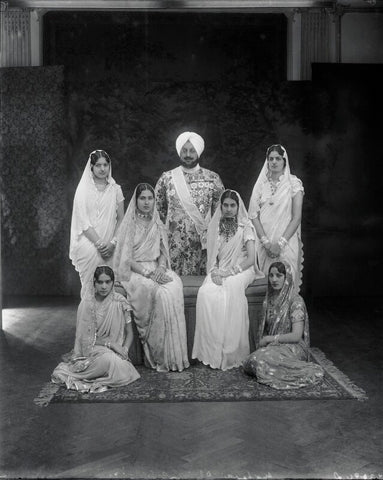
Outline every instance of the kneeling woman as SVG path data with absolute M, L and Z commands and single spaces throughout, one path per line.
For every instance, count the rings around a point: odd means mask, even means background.
M 94 273 L 94 291 L 89 293 L 80 303 L 77 314 L 77 322 L 74 352 L 70 360 L 59 364 L 55 369 L 52 375 L 52 382 L 66 384 L 67 388 L 85 392 L 97 392 L 104 391 L 109 387 L 118 387 L 129 384 L 139 378 L 139 374 L 129 360 L 129 348 L 132 343 L 133 335 L 130 314 L 131 307 L 123 296 L 113 291 L 114 279 L 114 272 L 109 266 L 98 266 Z
M 187 354 L 186 329 L 184 312 L 183 285 L 181 279 L 169 268 L 169 255 L 166 230 L 160 219 L 155 203 L 154 189 L 149 185 L 144 183 L 137 186 L 121 224 L 117 238 L 117 246 L 114 259 L 117 277 L 124 290 L 133 309 L 134 318 L 145 353 L 145 364 L 158 371 L 181 371 L 189 366 Z
M 304 387 L 316 384 L 323 380 L 323 369 L 318 365 L 307 361 L 309 352 L 309 322 L 306 308 L 303 298 L 299 295 L 294 293 L 293 279 L 291 266 L 286 262 L 275 262 L 270 265 L 268 280 L 268 289 L 264 305 L 264 312 L 260 330 L 260 337 L 259 348 L 246 359 L 243 366 L 246 373 L 256 376 L 258 382 L 277 389 L 288 389 Z
M 198 292 L 196 310 L 196 327 L 192 357 L 198 359 L 207 365 L 224 370 L 239 366 L 249 353 L 249 328 L 248 305 L 245 293 L 246 288 L 254 279 L 264 277 L 255 265 L 255 231 L 249 219 L 244 205 L 238 193 L 232 190 L 227 190 L 221 195 L 220 206 L 216 211 L 208 227 L 207 250 L 208 261 L 207 265 L 208 275 Z

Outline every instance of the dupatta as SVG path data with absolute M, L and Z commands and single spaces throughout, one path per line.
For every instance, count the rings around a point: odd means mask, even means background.
M 263 306 L 263 311 L 262 320 L 259 329 L 259 340 L 262 338 L 267 324 L 270 330 L 268 334 L 273 335 L 281 333 L 287 333 L 288 327 L 291 326 L 291 320 L 290 315 L 292 306 L 296 306 L 303 307 L 304 313 L 304 322 L 303 341 L 308 348 L 310 344 L 309 329 L 309 321 L 306 308 L 303 299 L 294 292 L 294 284 L 291 266 L 288 262 L 278 260 L 280 261 L 277 261 L 284 264 L 286 271 L 285 281 L 274 305 L 270 310 L 269 305 L 270 297 L 272 296 L 273 290 L 269 282 Z
M 87 200 L 91 194 L 95 191 L 96 188 L 91 167 L 91 155 L 97 151 L 97 149 L 89 154 L 88 160 L 79 183 L 76 190 L 74 198 L 71 223 L 71 227 L 69 256 L 71 260 L 76 261 L 76 256 L 75 252 L 79 238 L 83 231 L 93 226 L 91 223 L 87 209 Z M 107 180 L 108 184 L 107 188 L 116 183 L 112 175 L 112 165 L 110 161 L 109 166 L 109 171 Z
M 137 221 L 136 192 L 140 184 L 135 187 L 135 189 L 126 212 L 117 232 L 117 244 L 113 258 L 114 270 L 118 281 L 129 281 L 131 274 L 131 261 L 134 260 L 134 243 L 136 231 Z M 156 205 L 155 196 L 154 201 L 152 216 L 147 229 L 149 236 L 153 229 L 158 230 L 160 237 L 161 252 L 165 255 L 167 267 L 170 268 L 168 241 L 166 229 L 160 218 Z
M 242 231 L 248 229 L 256 236 L 254 227 L 248 216 L 244 203 L 241 197 L 237 191 L 231 190 L 230 191 L 235 193 L 239 199 L 237 218 L 238 226 L 236 234 L 229 240 L 233 262 L 235 262 L 241 252 L 243 245 Z M 219 227 L 222 216 L 222 208 L 217 208 L 209 224 L 207 234 L 207 272 L 211 271 L 216 261 L 220 246 L 219 237 Z M 255 259 L 254 267 L 256 278 L 263 278 L 264 274 L 259 270 Z M 222 196 L 227 190 L 225 190 L 220 197 L 220 205 Z
M 101 302 L 96 302 L 94 287 L 88 292 L 85 298 L 81 300 L 77 313 L 76 333 L 73 358 L 84 357 L 89 356 L 95 344 L 97 334 L 101 337 L 106 336 L 112 341 L 122 345 L 124 341 L 125 329 L 125 320 L 123 312 L 132 310 L 126 299 L 112 289 L 106 298 Z M 122 308 L 119 307 L 122 302 Z M 101 322 L 97 320 L 101 318 Z
M 277 241 L 283 233 L 291 219 L 292 199 L 292 194 L 293 185 L 300 182 L 295 175 L 291 174 L 287 151 L 281 146 L 283 152 L 283 157 L 286 163 L 283 174 L 281 175 L 277 189 L 273 196 L 268 176 L 268 159 L 266 158 L 263 166 L 254 186 L 249 205 L 249 218 L 254 220 L 260 213 L 262 224 L 267 228 L 270 241 Z M 300 235 L 300 227 L 297 228 L 298 235 Z

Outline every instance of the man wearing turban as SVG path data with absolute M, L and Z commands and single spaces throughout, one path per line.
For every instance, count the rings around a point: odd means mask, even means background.
M 218 204 L 220 196 L 224 188 L 221 180 L 218 174 L 199 165 L 199 159 L 204 149 L 204 139 L 195 132 L 184 132 L 176 139 L 176 149 L 180 159 L 181 165 L 174 169 L 163 173 L 158 181 L 155 189 L 157 205 L 161 218 L 167 226 L 169 231 L 169 244 L 171 267 L 178 275 L 206 275 L 206 236 L 208 223 Z

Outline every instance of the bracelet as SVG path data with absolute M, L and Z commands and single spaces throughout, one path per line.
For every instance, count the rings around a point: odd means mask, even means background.
M 281 236 L 278 242 L 278 244 L 281 249 L 281 250 L 285 248 L 288 243 L 288 241 L 282 236 Z
M 234 267 L 234 269 L 236 272 L 237 273 L 242 273 L 243 271 L 242 267 L 238 264 Z
M 110 241 L 111 244 L 115 246 L 117 245 L 117 241 L 116 237 L 113 237 Z
M 104 346 L 110 349 L 111 344 L 110 340 L 109 342 L 105 341 L 104 345 L 106 345 Z
M 260 239 L 261 244 L 264 246 L 268 243 L 270 243 L 270 241 L 266 235 L 263 235 Z
M 93 244 L 95 245 L 97 249 L 102 246 L 102 242 L 101 239 L 99 239 Z
M 277 343 L 279 343 L 279 339 L 278 341 L 280 334 L 278 334 L 274 336 L 274 340 L 273 341 Z

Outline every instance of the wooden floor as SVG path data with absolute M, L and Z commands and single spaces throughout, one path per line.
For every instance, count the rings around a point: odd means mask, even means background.
M 308 303 L 311 320 L 312 345 L 320 348 L 353 381 L 367 392 L 369 400 L 363 403 L 355 400 L 333 401 L 278 401 L 219 403 L 129 404 L 57 404 L 42 408 L 35 406 L 33 400 L 57 363 L 61 354 L 72 347 L 76 305 L 72 298 L 40 298 L 8 300 L 3 314 L 4 330 L 0 337 L 1 374 L 1 463 L 0 474 L 4 477 L 43 478 L 267 478 L 328 478 L 364 475 L 368 478 L 383 478 L 383 392 L 382 301 L 363 299 L 318 299 Z

